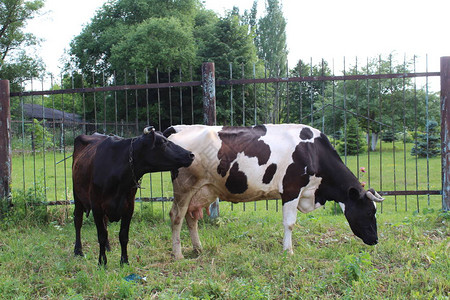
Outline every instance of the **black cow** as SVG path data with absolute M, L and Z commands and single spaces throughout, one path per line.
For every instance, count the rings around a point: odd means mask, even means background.
M 297 210 L 307 213 L 325 204 L 326 200 L 334 200 L 342 206 L 346 217 L 353 232 L 367 244 L 374 245 L 378 242 L 375 214 L 376 210 L 375 203 L 384 200 L 373 190 L 365 191 L 358 180 L 344 164 L 326 136 L 316 129 L 305 125 L 285 124 L 281 125 L 261 125 L 250 127 L 231 127 L 194 125 L 190 126 L 181 125 L 168 128 L 164 133 L 172 141 L 193 152 L 197 157 L 191 166 L 180 170 L 173 182 L 175 199 L 171 211 L 173 253 L 176 259 L 182 258 L 180 239 L 180 229 L 184 217 L 186 219 L 194 249 L 202 250 L 197 229 L 197 220 L 203 216 L 202 208 L 207 208 L 218 197 L 222 200 L 234 202 L 243 202 L 266 199 L 282 199 L 284 233 L 283 248 L 292 254 L 292 230 L 296 220 Z
M 168 140 L 160 133 L 156 132 L 152 127 L 146 127 L 142 136 L 126 139 L 115 136 L 108 136 L 96 133 L 92 135 L 81 135 L 75 138 L 72 171 L 74 199 L 75 203 L 74 220 L 76 235 L 74 251 L 75 255 L 83 255 L 80 235 L 84 211 L 88 215 L 91 209 L 97 229 L 99 247 L 100 245 L 99 265 L 106 265 L 107 261 L 105 250 L 109 247 L 107 227 L 107 221 L 115 222 L 121 220 L 119 238 L 121 246 L 121 255 L 120 264 L 128 263 L 127 247 L 130 223 L 134 209 L 134 199 L 141 177 L 145 174 L 151 172 L 176 170 L 181 167 L 188 167 L 192 162 L 195 155 L 188 151 Z

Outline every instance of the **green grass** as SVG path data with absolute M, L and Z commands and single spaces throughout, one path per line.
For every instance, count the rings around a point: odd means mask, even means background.
M 431 209 L 418 213 L 384 213 L 378 216 L 380 244 L 368 247 L 352 234 L 343 215 L 332 215 L 330 206 L 305 215 L 300 213 L 293 234 L 294 256 L 282 252 L 282 235 L 281 212 L 272 207 L 266 212 L 264 201 L 258 203 L 255 212 L 253 204 L 247 204 L 245 213 L 241 206 L 221 205 L 221 217 L 214 223 L 201 221 L 199 230 L 204 249 L 201 255 L 194 254 L 185 224 L 181 236 L 185 260 L 175 261 L 171 258 L 171 235 L 169 222 L 159 207 L 150 208 L 150 204 L 144 204 L 132 221 L 129 248 L 130 265 L 119 267 L 120 247 L 118 241 L 119 223 L 110 224 L 109 229 L 112 251 L 107 253 L 108 265 L 106 270 L 97 266 L 98 248 L 95 228 L 91 217 L 85 221 L 82 232 L 85 258 L 73 257 L 74 232 L 72 219 L 60 211 L 65 207 L 49 208 L 51 217 L 44 223 L 38 226 L 32 216 L 8 216 L 1 222 L 0 249 L 0 299 L 125 299 L 337 299 L 447 299 L 450 295 L 450 215 Z M 123 279 L 131 273 L 146 277 L 148 281 L 128 282 Z M 272 200 L 268 206 L 276 206 Z
M 348 156 L 346 161 L 348 166 L 354 174 L 360 176 L 360 181 L 365 181 L 369 185 L 379 191 L 408 190 L 428 190 L 441 190 L 441 161 L 440 157 L 431 158 L 428 164 L 426 159 L 417 159 L 410 155 L 411 143 L 404 144 L 400 142 L 395 142 L 395 152 L 393 152 L 393 143 L 382 143 L 382 156 L 380 165 L 380 157 L 379 144 L 377 151 L 363 154 L 358 156 Z M 12 164 L 12 187 L 13 191 L 29 192 L 33 195 L 35 189 L 42 189 L 44 195 L 42 200 L 52 201 L 59 200 L 73 200 L 72 191 L 71 169 L 72 159 L 60 162 L 64 157 L 64 153 L 49 151 L 44 153 L 14 154 Z M 437 209 L 441 207 L 441 195 L 429 196 L 424 196 L 389 196 L 382 206 L 381 211 L 419 211 L 425 207 Z M 143 184 L 144 189 L 138 191 L 137 197 L 172 197 L 172 186 L 169 172 L 144 175 Z M 367 172 L 364 174 L 359 171 L 359 167 L 365 167 Z M 72 154 L 72 150 L 67 148 L 66 157 Z M 417 167 L 417 179 L 416 176 L 416 165 Z M 406 146 L 406 153 L 403 151 Z

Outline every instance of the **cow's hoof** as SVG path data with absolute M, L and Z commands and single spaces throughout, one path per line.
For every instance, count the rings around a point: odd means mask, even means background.
M 172 257 L 173 255 L 174 260 L 180 260 L 184 259 L 184 256 L 182 254 L 174 255 L 173 253 Z
M 77 256 L 85 257 L 84 256 L 84 255 L 81 249 L 75 249 L 74 251 L 74 255 Z
M 293 249 L 285 249 L 284 252 L 285 253 L 288 255 L 293 255 L 294 254 Z
M 194 254 L 199 255 L 201 255 L 203 251 L 203 249 L 201 248 L 194 248 L 193 250 Z

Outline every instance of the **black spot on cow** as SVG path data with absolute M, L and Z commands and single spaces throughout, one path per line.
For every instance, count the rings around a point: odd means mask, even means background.
M 267 167 L 264 175 L 262 181 L 265 184 L 269 184 L 272 180 L 277 169 L 277 165 L 273 163 Z
M 306 127 L 302 129 L 300 133 L 300 138 L 303 140 L 307 140 L 312 139 L 314 135 L 313 134 L 313 133 L 310 128 Z
M 239 170 L 239 166 L 237 162 L 235 162 L 232 167 L 230 171 L 230 173 L 226 181 L 225 185 L 228 190 L 233 194 L 240 194 L 244 193 L 247 189 L 248 187 L 246 174 L 240 171 Z
M 264 136 L 267 131 L 266 127 L 262 125 L 251 127 L 224 127 L 217 133 L 222 142 L 221 148 L 219 150 L 217 155 L 220 162 L 217 168 L 217 172 L 224 178 L 230 167 L 231 163 L 237 158 L 238 153 L 243 153 L 248 157 L 256 157 L 260 166 L 268 162 L 271 152 L 270 147 L 263 141 L 259 141 L 260 137 Z
M 309 176 L 316 174 L 316 165 L 317 165 L 314 154 L 315 153 L 314 149 L 315 147 L 314 143 L 306 143 L 300 142 L 296 147 L 292 155 L 293 163 L 288 166 L 282 182 L 283 186 L 282 201 L 283 204 L 294 199 L 298 197 L 301 188 L 305 186 L 309 183 Z M 311 130 L 307 129 L 311 132 L 312 134 Z

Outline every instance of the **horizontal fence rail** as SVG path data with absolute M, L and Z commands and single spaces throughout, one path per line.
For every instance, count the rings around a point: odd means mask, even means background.
M 414 72 L 400 72 L 369 74 L 362 74 L 358 66 L 353 68 L 353 73 L 344 71 L 344 75 L 325 74 L 323 64 L 315 69 L 312 64 L 303 66 L 286 73 L 286 77 L 268 77 L 269 70 L 263 68 L 257 77 L 254 65 L 246 70 L 244 65 L 240 65 L 237 72 L 229 65 L 229 78 L 219 77 L 215 80 L 215 93 L 217 109 L 217 124 L 247 126 L 260 123 L 308 123 L 326 133 L 336 148 L 343 149 L 341 153 L 344 161 L 360 180 L 373 187 L 382 195 L 394 197 L 389 209 L 408 209 L 412 204 L 416 211 L 424 207 L 436 207 L 442 197 L 444 183 L 440 176 L 437 184 L 435 170 L 441 161 L 427 156 L 425 160 L 410 155 L 412 143 L 418 142 L 419 133 L 429 129 L 417 124 L 428 122 L 432 112 L 440 109 L 434 101 L 435 95 L 428 92 L 428 78 L 442 76 L 441 72 Z M 182 71 L 163 74 L 158 71 L 153 75 L 157 82 L 150 83 L 148 73 L 144 83 L 140 83 L 137 74 L 119 79 L 116 75 L 108 79 L 92 77 L 90 87 L 85 87 L 87 79 L 83 77 L 81 87 L 75 86 L 76 76 L 61 79 L 55 88 L 10 93 L 13 114 L 11 122 L 12 159 L 15 171 L 12 177 L 12 189 L 34 200 L 26 205 L 66 205 L 72 203 L 71 180 L 71 158 L 73 138 L 82 133 L 100 132 L 128 137 L 139 135 L 146 125 L 153 125 L 160 131 L 171 125 L 203 123 L 204 80 L 193 80 L 192 68 L 188 76 L 182 75 Z M 136 195 L 136 201 L 142 203 L 161 203 L 163 212 L 167 211 L 164 204 L 173 200 L 170 173 L 157 173 L 144 176 L 143 187 Z M 390 142 L 381 141 L 385 134 L 379 136 L 375 151 L 364 150 L 362 154 L 349 154 L 349 129 L 351 119 L 357 119 L 357 135 L 369 138 L 372 127 L 384 133 L 392 129 L 401 138 Z M 385 115 L 374 114 L 374 110 L 385 111 L 391 106 L 398 108 L 399 102 L 406 109 Z M 31 117 L 25 109 L 26 103 L 42 111 Z M 425 88 L 417 88 L 417 78 L 425 81 Z M 53 117 L 57 111 L 62 113 L 60 120 Z M 413 124 L 408 118 L 416 119 L 411 129 L 407 124 Z M 447 205 L 444 199 L 441 206 Z M 364 148 L 362 143 L 357 148 Z M 411 133 L 415 136 L 407 137 Z

